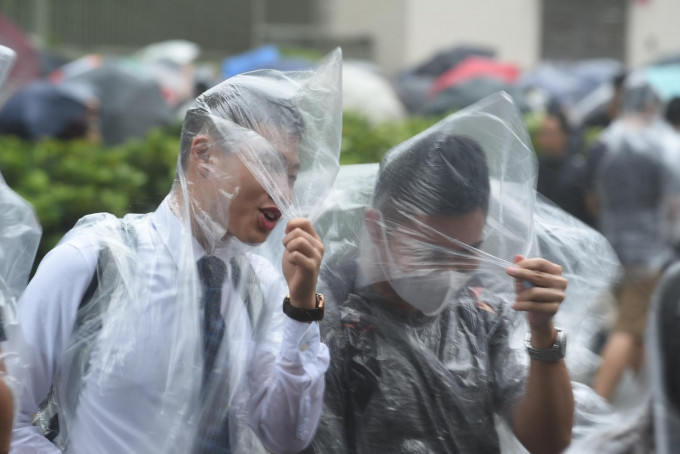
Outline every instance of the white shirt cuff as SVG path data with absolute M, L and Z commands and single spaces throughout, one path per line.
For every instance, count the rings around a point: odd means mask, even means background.
M 306 323 L 297 321 L 287 317 L 284 323 L 284 331 L 281 349 L 281 356 L 292 364 L 302 365 L 309 364 L 315 361 L 319 354 L 321 349 L 319 322 Z

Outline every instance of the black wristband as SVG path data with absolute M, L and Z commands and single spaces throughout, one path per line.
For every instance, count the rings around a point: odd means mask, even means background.
M 283 301 L 283 312 L 289 317 L 297 321 L 310 323 L 310 322 L 323 320 L 324 314 L 324 297 L 321 293 L 316 293 L 316 309 L 304 309 L 293 306 L 290 301 L 290 297 L 286 296 Z

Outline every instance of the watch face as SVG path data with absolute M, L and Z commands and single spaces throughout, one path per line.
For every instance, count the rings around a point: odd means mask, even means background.
M 556 343 L 559 347 L 559 351 L 561 358 L 564 358 L 566 354 L 566 334 L 563 330 L 558 330 L 558 334 L 557 336 Z

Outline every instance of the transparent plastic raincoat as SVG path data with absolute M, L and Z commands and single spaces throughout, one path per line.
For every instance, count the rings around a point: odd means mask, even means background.
M 680 317 L 680 304 L 677 297 L 680 291 L 680 265 L 676 263 L 665 272 L 654 295 L 650 310 L 645 340 L 645 372 L 649 378 L 650 390 L 649 394 L 638 407 L 626 409 L 607 422 L 599 425 L 587 436 L 573 444 L 567 452 L 571 454 L 590 453 L 619 454 L 670 454 L 676 452 L 680 442 L 680 386 L 678 360 L 680 353 L 680 335 L 677 328 Z
M 16 301 L 25 288 L 42 232 L 39 222 L 30 204 L 9 188 L 0 173 L 0 237 L 0 381 L 0 451 L 8 448 L 12 422 L 17 408 L 15 401 L 18 385 L 13 376 L 7 373 L 7 368 L 18 361 L 17 356 L 7 349 L 7 336 L 13 336 L 16 329 Z M 16 53 L 11 49 L 0 45 L 0 91 L 16 57 Z
M 524 452 L 507 425 L 514 406 L 525 390 L 528 360 L 522 339 L 526 330 L 525 316 L 510 307 L 516 299 L 515 283 L 505 272 L 517 253 L 526 257 L 543 256 L 560 264 L 570 285 L 554 323 L 569 332 L 567 363 L 570 369 L 591 368 L 596 359 L 590 348 L 603 323 L 596 310 L 599 294 L 608 287 L 619 266 L 616 257 L 602 236 L 547 202 L 535 200 L 536 162 L 522 118 L 507 95 L 499 93 L 453 115 L 389 151 L 377 172 L 377 164 L 343 168 L 315 226 L 327 245 L 321 277 L 327 300 L 327 314 L 321 329 L 331 352 L 323 418 L 310 452 Z M 584 386 L 574 383 L 577 409 L 574 433 L 578 437 L 611 413 L 607 405 Z
M 315 70 L 297 72 L 259 71 L 232 77 L 200 96 L 184 121 L 175 184 L 157 212 L 118 219 L 105 213 L 83 217 L 42 263 L 20 303 L 21 337 L 14 347 L 23 362 L 15 371 L 22 381 L 21 406 L 13 443 L 18 452 L 120 453 L 255 452 L 289 452 L 302 449 L 313 434 L 320 413 L 328 351 L 319 340 L 318 325 L 292 321 L 281 312 L 281 304 L 289 289 L 282 275 L 282 254 L 271 262 L 251 252 L 277 228 L 284 229 L 287 220 L 310 214 L 331 186 L 338 168 L 341 121 L 341 52 L 336 49 Z M 301 277 L 289 256 L 283 270 L 290 281 Z
M 0 377 L 8 388 L 0 391 L 3 395 L 6 390 L 12 390 L 15 398 L 19 384 L 13 376 L 6 373 L 7 368 L 21 360 L 7 348 L 7 339 L 15 335 L 17 327 L 16 312 L 17 300 L 26 286 L 41 236 L 42 231 L 38 220 L 30 204 L 9 188 L 0 174 L 0 177 L 0 242 Z M 16 402 L 11 410 L 6 413 L 4 407 L 1 412 L 3 416 L 16 412 Z M 13 399 L 8 399 L 3 403 L 9 403 Z

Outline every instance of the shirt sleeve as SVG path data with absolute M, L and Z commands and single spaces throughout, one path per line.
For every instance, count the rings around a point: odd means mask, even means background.
M 55 373 L 58 369 L 61 354 L 71 335 L 79 304 L 92 278 L 96 265 L 96 252 L 91 249 L 89 256 L 83 255 L 83 250 L 69 243 L 58 246 L 45 257 L 21 298 L 18 305 L 19 328 L 16 337 L 10 340 L 10 350 L 20 358 L 10 371 L 22 388 L 18 390 L 18 412 L 13 428 L 11 453 L 59 453 L 57 447 L 43 437 L 39 429 L 31 424 L 40 404 L 48 395 Z
M 283 279 L 278 279 L 265 289 L 265 298 L 272 314 L 272 321 L 269 325 L 269 339 L 280 339 L 280 342 L 265 342 L 257 346 L 248 374 L 251 396 L 249 404 L 250 410 L 250 425 L 268 450 L 279 453 L 302 451 L 310 443 L 318 425 L 322 410 L 325 384 L 324 376 L 328 368 L 330 360 L 328 349 L 321 341 L 318 321 L 308 324 L 290 319 L 282 313 L 281 306 L 283 299 L 287 292 L 287 288 Z

